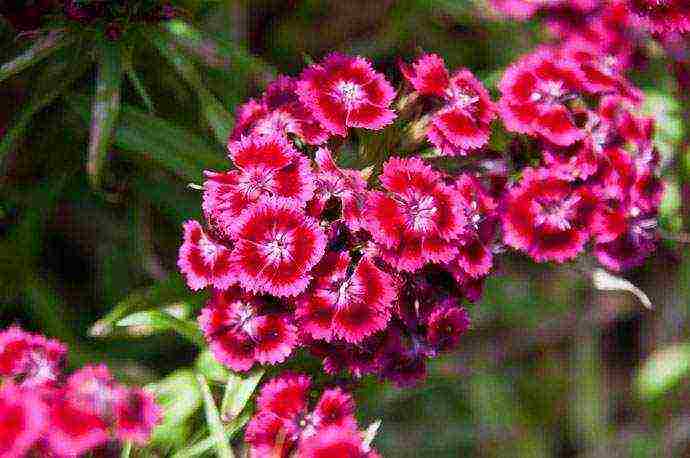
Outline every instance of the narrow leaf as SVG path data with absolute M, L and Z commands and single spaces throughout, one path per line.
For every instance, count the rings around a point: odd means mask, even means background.
M 595 288 L 599 290 L 608 291 L 626 291 L 632 293 L 639 299 L 643 306 L 649 309 L 652 309 L 652 304 L 649 298 L 643 291 L 627 280 L 623 278 L 615 276 L 600 268 L 596 268 L 592 274 L 592 281 Z
M 51 31 L 46 36 L 39 39 L 26 51 L 12 60 L 0 66 L 0 82 L 18 73 L 43 59 L 58 49 L 74 41 L 72 38 L 59 31 Z
M 216 452 L 217 458 L 235 458 L 225 434 L 225 430 L 222 421 L 206 379 L 201 374 L 197 374 L 197 378 L 202 394 L 204 401 L 207 424 L 209 428 L 211 435 L 214 439 L 214 445 Z
M 129 440 L 123 443 L 121 454 L 121 458 L 129 458 L 131 453 L 132 448 L 132 444 Z
M 265 372 L 265 369 L 255 369 L 245 378 L 233 373 L 229 375 L 222 403 L 221 409 L 223 417 L 226 421 L 232 420 L 241 413 L 254 392 Z
M 380 419 L 377 419 L 369 425 L 369 427 L 364 431 L 363 436 L 363 445 L 365 449 L 369 449 L 382 423 Z
M 221 145 L 225 145 L 233 124 L 233 119 L 230 113 L 226 111 L 222 104 L 218 100 L 205 86 L 197 70 L 193 64 L 184 54 L 180 53 L 175 44 L 162 33 L 152 33 L 148 36 L 162 56 L 176 69 L 178 73 L 197 94 L 201 104 L 202 109 L 202 113 L 214 134 L 217 140 Z
M 190 458 L 203 455 L 215 445 L 216 438 L 214 436 L 210 436 L 176 453 L 172 458 Z M 225 434 L 229 441 L 246 425 L 250 418 L 249 413 L 245 413 L 231 421 L 225 428 Z
M 163 411 L 163 420 L 153 431 L 152 442 L 156 444 L 180 444 L 180 433 L 185 431 L 190 419 L 202 405 L 202 396 L 197 382 L 194 373 L 186 368 L 174 372 L 155 384 L 147 386 L 155 395 L 158 403 Z
M 148 335 L 158 332 L 173 330 L 191 342 L 200 347 L 205 346 L 205 341 L 195 322 L 193 322 L 175 317 L 167 311 L 157 310 L 147 310 L 149 311 L 136 312 L 116 322 L 118 327 L 126 327 L 129 335 L 137 336 Z
M 120 48 L 116 43 L 104 42 L 100 47 L 95 98 L 92 108 L 90 135 L 87 164 L 87 173 L 92 187 L 99 187 L 102 177 L 102 169 L 108 150 L 112 134 L 120 109 L 120 95 L 123 71 Z

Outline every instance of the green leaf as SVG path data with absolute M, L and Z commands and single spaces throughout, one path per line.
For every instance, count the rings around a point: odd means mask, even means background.
M 93 187 L 99 188 L 102 177 L 102 170 L 109 146 L 113 130 L 116 123 L 120 109 L 120 99 L 123 69 L 122 64 L 121 50 L 120 45 L 106 41 L 101 44 L 95 90 L 95 97 L 92 109 L 87 164 L 86 168 L 90 183 Z
M 196 360 L 195 365 L 196 370 L 206 377 L 207 379 L 217 383 L 223 383 L 227 381 L 230 374 L 226 368 L 216 360 L 212 353 L 208 350 L 204 350 Z
M 190 458 L 203 455 L 215 445 L 215 436 L 210 436 L 176 453 L 172 458 Z M 225 434 L 229 441 L 244 427 L 251 417 L 249 413 L 244 413 L 227 424 L 225 428 Z
M 227 421 L 234 419 L 242 412 L 254 392 L 265 372 L 265 369 L 261 368 L 251 371 L 246 377 L 242 377 L 234 373 L 230 373 L 227 382 L 221 408 L 223 418 Z
M 636 384 L 638 393 L 643 399 L 652 400 L 664 394 L 673 388 L 684 378 L 690 374 L 690 345 L 689 343 L 671 345 L 655 352 L 647 359 L 641 367 L 637 376 Z
M 134 68 L 132 55 L 133 49 L 129 47 L 124 49 L 122 56 L 122 64 L 128 79 L 134 88 L 138 96 L 141 98 L 149 113 L 153 114 L 155 111 L 154 104 L 145 87 Z
M 11 61 L 0 66 L 0 82 L 12 76 L 33 65 L 67 44 L 74 42 L 73 37 L 57 31 L 51 31 L 44 37 L 37 39 L 30 48 L 20 55 L 16 57 Z
M 188 421 L 202 405 L 202 395 L 193 372 L 187 369 L 181 369 L 169 375 L 160 381 L 147 387 L 155 394 L 158 403 L 163 411 L 162 422 L 154 429 L 152 439 L 153 444 L 182 445 L 189 429 L 186 425 Z
M 203 169 L 227 169 L 228 163 L 220 149 L 213 148 L 201 137 L 176 126 L 161 118 L 149 114 L 132 106 L 123 105 L 115 131 L 114 144 L 122 150 L 131 153 L 137 153 L 130 158 L 148 163 L 153 161 L 186 181 L 198 182 L 203 180 Z M 85 120 L 88 116 L 83 98 L 75 98 L 71 105 Z
M 119 327 L 123 327 L 128 328 L 127 333 L 131 335 L 142 336 L 147 336 L 157 332 L 161 332 L 173 330 L 191 342 L 200 347 L 205 347 L 205 341 L 198 327 L 195 322 L 176 317 L 171 312 L 171 310 L 149 310 L 134 313 L 120 320 L 115 324 Z
M 132 445 L 131 441 L 127 441 L 123 443 L 121 454 L 121 458 L 129 458 L 131 453 Z
M 188 289 L 184 280 L 180 274 L 173 274 L 168 278 L 157 283 L 149 287 L 143 288 L 132 293 L 116 305 L 107 315 L 100 319 L 90 328 L 89 333 L 92 337 L 105 337 L 111 334 L 115 323 L 119 321 L 132 312 L 139 310 L 150 309 L 162 306 L 168 306 L 176 303 L 187 302 L 199 296 L 194 294 Z
M 225 430 L 221 418 L 209 387 L 203 375 L 197 373 L 197 380 L 201 389 L 204 401 L 207 424 L 214 441 L 214 445 L 216 452 L 217 458 L 235 458 L 225 434 Z
M 196 92 L 201 104 L 202 109 L 202 113 L 212 130 L 219 144 L 224 146 L 231 131 L 233 124 L 233 119 L 230 113 L 225 110 L 223 106 L 218 100 L 213 93 L 207 89 L 194 65 L 184 54 L 180 53 L 175 44 L 166 36 L 160 32 L 153 32 L 147 35 L 147 36 L 165 59 L 176 69 L 178 73 Z
M 0 162 L 11 151 L 15 148 L 18 141 L 24 134 L 30 122 L 34 116 L 48 106 L 56 99 L 77 79 L 83 75 L 87 68 L 84 63 L 75 62 L 69 56 L 57 54 L 61 59 L 55 59 L 54 63 L 47 66 L 31 89 L 31 97 L 25 104 L 0 142 Z

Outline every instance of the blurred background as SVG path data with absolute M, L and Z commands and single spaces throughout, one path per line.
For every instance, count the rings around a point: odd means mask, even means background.
M 278 73 L 297 75 L 306 63 L 333 50 L 367 55 L 392 82 L 401 83 L 396 60 L 412 58 L 420 50 L 442 54 L 450 67 L 467 66 L 495 92 L 495 83 L 508 63 L 549 36 L 538 21 L 517 22 L 500 19 L 482 0 L 259 0 L 204 2 L 187 0 L 184 6 L 201 34 L 188 30 L 169 30 L 198 72 L 184 80 L 171 62 L 152 48 L 132 42 L 133 68 L 150 96 L 151 107 L 141 101 L 140 91 L 132 81 L 122 87 L 123 106 L 99 192 L 91 189 L 84 165 L 89 131 L 83 116 L 93 91 L 94 69 L 90 67 L 49 98 L 37 99 L 34 88 L 53 63 L 46 61 L 33 71 L 13 76 L 0 85 L 0 134 L 13 135 L 11 147 L 5 148 L 0 178 L 0 327 L 15 323 L 69 343 L 72 366 L 104 359 L 128 382 L 149 383 L 199 362 L 196 347 L 163 326 L 148 322 L 116 323 L 130 312 L 162 307 L 183 319 L 193 318 L 206 297 L 188 292 L 175 267 L 183 220 L 200 217 L 200 193 L 186 184 L 201 181 L 201 170 L 225 167 L 224 151 L 208 121 L 214 113 L 227 120 L 238 104 L 255 95 Z M 362 424 L 383 419 L 375 445 L 387 457 L 690 457 L 690 259 L 686 255 L 690 215 L 680 197 L 690 162 L 678 155 L 690 130 L 687 117 L 659 50 L 650 45 L 643 68 L 631 76 L 647 95 L 645 110 L 659 118 L 658 143 L 671 165 L 664 171 L 669 184 L 661 216 L 664 229 L 682 234 L 663 241 L 654 257 L 626 277 L 648 295 L 654 307 L 649 311 L 628 291 L 597 291 L 585 273 L 592 263 L 585 259 L 575 266 L 536 265 L 519 256 L 506 254 L 489 280 L 482 301 L 468 305 L 473 324 L 458 352 L 431 363 L 427 383 L 405 391 L 367 379 L 357 391 Z M 10 60 L 23 45 L 7 23 L 0 21 L 0 62 Z

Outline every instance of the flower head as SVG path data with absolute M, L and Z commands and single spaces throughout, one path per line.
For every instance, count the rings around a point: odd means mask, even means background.
M 188 285 L 191 289 L 196 290 L 209 286 L 213 286 L 219 289 L 226 289 L 236 282 L 230 257 L 230 248 L 225 245 L 210 238 L 197 221 L 189 220 L 183 224 L 184 240 L 179 250 L 178 267 L 185 277 Z
M 11 327 L 0 332 L 0 376 L 9 377 L 15 380 L 20 386 L 32 388 L 51 386 L 57 383 L 61 375 L 67 352 L 66 346 L 56 340 L 48 339 L 41 335 L 31 334 L 24 331 L 17 327 Z
M 0 457 L 7 458 L 20 458 L 25 456 L 29 451 L 43 436 L 44 432 L 48 425 L 48 414 L 46 405 L 34 391 L 16 386 L 12 381 L 4 382 L 0 388 Z
M 297 90 L 300 100 L 313 114 L 316 119 L 331 133 L 335 135 L 346 136 L 348 128 L 354 127 L 378 130 L 390 124 L 395 117 L 395 113 L 389 108 L 396 92 L 381 73 L 376 72 L 368 61 L 360 57 L 349 57 L 341 54 L 333 53 L 326 57 L 323 62 L 311 66 L 303 72 L 298 83 Z

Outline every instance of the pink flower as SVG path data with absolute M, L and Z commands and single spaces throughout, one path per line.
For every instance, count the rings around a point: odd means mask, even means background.
M 453 241 L 463 230 L 464 220 L 458 205 L 453 189 L 443 183 L 441 175 L 417 158 L 402 159 L 392 158 L 385 163 L 381 181 L 388 193 L 376 191 L 370 193 L 366 204 L 368 217 L 364 225 L 378 244 L 381 257 L 396 269 L 406 271 L 415 271 L 428 262 L 448 262 L 457 254 L 457 249 Z
M 427 131 L 427 138 L 445 155 L 466 155 L 471 150 L 483 147 L 488 142 L 490 134 L 490 124 L 497 112 L 485 88 L 468 70 L 460 69 L 450 76 L 442 59 L 438 55 L 430 54 L 421 57 L 411 66 L 401 65 L 401 69 L 406 77 L 420 94 L 438 97 L 441 107 L 434 113 Z
M 239 140 L 242 136 L 249 135 L 272 136 L 277 132 L 284 136 L 288 134 L 294 134 L 309 144 L 316 145 L 324 143 L 328 138 L 329 134 L 299 99 L 296 92 L 297 86 L 297 79 L 282 75 L 269 85 L 260 101 L 251 100 L 238 108 L 236 125 L 231 135 L 231 140 Z
M 361 342 L 365 338 L 386 326 L 390 317 L 391 304 L 395 296 L 395 290 L 388 275 L 380 270 L 368 258 L 363 258 L 350 269 L 350 256 L 345 252 L 329 252 L 314 269 L 315 282 L 297 299 L 296 316 L 305 329 L 313 338 L 330 340 L 340 338 L 353 343 Z
M 29 451 L 43 436 L 44 432 L 48 425 L 48 418 L 46 405 L 33 390 L 20 388 L 11 381 L 7 381 L 0 386 L 0 458 L 23 458 Z
M 629 10 L 638 20 L 642 24 L 647 27 L 653 32 L 659 33 L 668 32 L 686 32 L 690 31 L 690 4 L 685 0 L 627 0 L 627 6 Z
M 189 220 L 183 224 L 184 240 L 179 250 L 178 267 L 185 277 L 189 287 L 194 290 L 198 290 L 208 286 L 213 286 L 219 289 L 226 289 L 236 282 L 231 263 L 229 247 L 213 240 L 207 235 L 197 221 Z
M 311 278 L 309 271 L 323 255 L 327 238 L 315 219 L 307 216 L 288 201 L 271 198 L 261 202 L 244 213 L 238 222 L 236 231 L 237 241 L 233 253 L 233 260 L 240 284 L 249 291 L 271 294 L 277 296 L 295 296 L 306 288 Z
M 555 176 L 546 169 L 528 169 L 523 172 L 522 180 L 510 190 L 506 198 L 502 217 L 505 243 L 526 253 L 538 262 L 551 261 L 563 262 L 577 256 L 583 249 L 590 236 L 590 226 L 597 201 L 592 192 L 586 187 L 576 187 L 569 182 Z
M 314 191 L 314 178 L 308 159 L 296 150 L 283 138 L 275 135 L 268 137 L 245 137 L 238 141 L 229 143 L 230 157 L 238 169 L 225 173 L 206 172 L 207 180 L 204 184 L 205 189 L 203 207 L 206 217 L 211 223 L 225 238 L 232 239 L 238 216 L 257 202 L 260 198 L 273 196 L 285 199 L 298 208 L 303 208 L 308 200 L 312 198 Z
M 297 344 L 297 330 L 285 313 L 279 310 L 271 310 L 270 305 L 258 297 L 243 292 L 236 287 L 224 292 L 215 291 L 212 298 L 199 317 L 199 324 L 209 342 L 212 352 L 219 361 L 236 371 L 247 371 L 257 362 L 273 364 L 283 362 L 291 353 Z
M 435 309 L 431 314 L 428 321 L 427 341 L 436 351 L 447 351 L 456 348 L 459 342 L 461 335 L 465 333 L 469 327 L 470 321 L 469 317 L 465 309 L 451 305 L 443 304 Z
M 327 56 L 322 63 L 313 65 L 303 71 L 297 86 L 297 92 L 302 103 L 312 112 L 314 116 L 330 133 L 345 137 L 350 127 L 378 130 L 390 124 L 397 115 L 389 108 L 396 92 L 381 73 L 376 72 L 368 61 L 360 57 L 350 57 L 334 53 Z
M 130 441 L 141 446 L 145 445 L 149 439 L 153 429 L 160 421 L 162 417 L 162 409 L 156 404 L 152 394 L 140 388 L 132 388 L 130 389 L 119 389 L 120 393 L 116 398 L 114 405 L 115 427 L 117 437 L 122 441 Z
M 336 457 L 351 458 L 367 458 L 369 455 L 363 444 L 361 435 L 355 430 L 345 429 L 334 427 L 325 429 L 314 435 L 307 438 L 301 442 L 298 453 L 300 458 L 332 458 Z
M 558 146 L 567 146 L 584 137 L 584 131 L 577 126 L 573 114 L 566 103 L 583 90 L 582 75 L 577 65 L 564 59 L 554 51 L 543 48 L 523 57 L 507 69 L 499 85 L 502 96 L 499 102 L 501 116 L 507 129 L 511 131 L 542 137 Z
M 48 442 L 52 451 L 59 455 L 73 456 L 80 455 L 105 443 L 109 437 L 109 426 L 107 416 L 113 407 L 117 392 L 117 387 L 114 380 L 105 366 L 86 366 L 70 376 L 65 386 L 51 403 L 50 408 L 51 426 L 48 431 Z
M 41 335 L 31 334 L 24 331 L 17 327 L 10 327 L 0 333 L 0 376 L 13 378 L 21 387 L 37 388 L 55 385 L 61 376 L 67 353 L 67 349 L 65 345 L 55 340 L 48 339 Z
M 315 408 L 312 417 L 315 428 L 334 427 L 342 429 L 357 430 L 357 423 L 355 417 L 355 404 L 351 395 L 339 388 L 329 389 L 324 391 Z
M 334 199 L 340 202 L 342 219 L 350 230 L 355 231 L 360 230 L 362 223 L 364 202 L 366 197 L 366 190 L 367 186 L 359 171 L 339 168 L 333 159 L 329 150 L 325 148 L 319 148 L 316 153 L 315 161 L 318 167 L 315 180 L 316 188 L 314 198 L 310 204 L 310 213 L 318 218 L 330 202 Z

